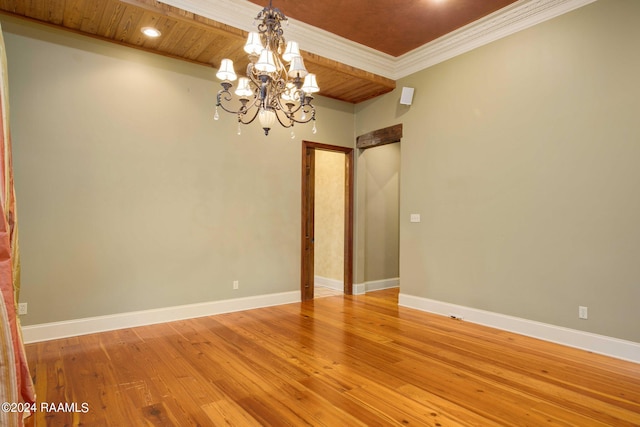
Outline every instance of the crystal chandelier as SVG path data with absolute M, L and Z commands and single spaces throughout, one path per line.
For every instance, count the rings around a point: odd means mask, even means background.
M 278 8 L 273 8 L 270 1 L 269 6 L 264 8 L 255 19 L 258 31 L 249 33 L 244 49 L 248 54 L 250 62 L 247 67 L 246 76 L 238 79 L 231 59 L 223 59 L 216 75 L 221 81 L 222 88 L 218 93 L 214 119 L 219 120 L 218 107 L 229 113 L 236 114 L 238 119 L 238 131 L 240 135 L 240 124 L 251 124 L 257 117 L 266 136 L 276 120 L 285 128 L 293 127 L 295 123 L 307 123 L 314 120 L 312 132 L 316 133 L 315 120 L 315 108 L 312 104 L 312 94 L 319 91 L 315 75 L 307 72 L 298 45 L 295 41 L 286 42 L 283 35 L 282 23 L 287 21 L 286 17 Z M 236 78 L 238 82 L 234 94 L 238 97 L 235 101 L 230 91 Z M 289 63 L 288 70 L 283 63 Z

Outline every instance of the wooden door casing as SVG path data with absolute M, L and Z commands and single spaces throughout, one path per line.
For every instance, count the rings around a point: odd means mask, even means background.
M 353 214 L 354 192 L 353 152 L 352 148 L 336 146 L 306 141 L 303 141 L 302 158 L 302 198 L 301 263 L 301 299 L 305 301 L 314 298 L 314 220 L 315 208 L 314 204 L 315 194 L 315 150 L 322 150 L 345 153 L 345 161 L 344 240 L 344 294 L 352 295 L 353 283 Z

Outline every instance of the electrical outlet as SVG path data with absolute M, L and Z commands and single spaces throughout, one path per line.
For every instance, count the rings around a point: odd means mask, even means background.
M 18 306 L 18 315 L 26 315 L 28 310 L 28 308 L 27 303 L 19 303 Z
M 582 319 L 588 319 L 588 307 L 584 306 L 579 306 L 579 318 Z
M 233 289 L 235 290 L 239 289 L 239 282 L 240 281 L 236 280 L 234 281 L 233 282 Z

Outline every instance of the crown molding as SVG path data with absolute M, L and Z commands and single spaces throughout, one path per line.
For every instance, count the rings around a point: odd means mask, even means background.
M 395 72 L 390 78 L 397 79 L 404 77 L 449 59 L 517 32 L 561 15 L 591 3 L 597 0 L 520 0 L 511 5 L 414 50 L 397 58 Z
M 399 57 L 394 57 L 301 22 L 290 18 L 284 32 L 288 38 L 297 40 L 303 50 L 335 61 L 395 80 L 409 75 L 527 28 L 589 4 L 597 0 L 519 0 L 511 5 Z M 262 8 L 246 0 L 162 0 L 162 2 L 245 31 L 254 31 L 253 20 Z

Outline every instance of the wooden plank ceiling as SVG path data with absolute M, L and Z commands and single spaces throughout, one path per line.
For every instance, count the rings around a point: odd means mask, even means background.
M 237 71 L 245 70 L 248 60 L 242 48 L 246 39 L 247 32 L 155 0 L 0 0 L 0 12 L 68 30 L 85 35 L 160 54 L 217 68 L 222 58 L 233 59 Z M 305 2 L 298 0 L 277 0 L 276 6 L 289 17 L 385 53 L 397 57 L 507 6 L 517 0 L 408 0 L 404 1 L 332 0 Z M 307 68 L 316 74 L 321 90 L 320 95 L 353 103 L 359 103 L 395 89 L 395 82 L 385 77 L 307 52 L 303 52 Z M 145 37 L 140 30 L 147 25 L 162 31 L 162 37 L 155 39 Z M 248 0 L 264 7 L 270 0 Z M 194 0 L 194 4 L 201 2 L 212 0 Z M 255 16 L 246 16 L 249 23 Z
M 223 57 L 233 59 L 237 71 L 245 69 L 249 61 L 243 49 L 247 33 L 235 28 L 153 0 L 0 0 L 0 12 L 6 14 L 61 28 L 84 35 L 212 67 L 212 75 Z M 396 84 L 393 80 L 313 54 L 302 52 L 308 69 L 315 73 L 321 89 L 320 95 L 353 103 L 358 103 L 393 90 Z M 163 32 L 161 37 L 153 39 L 142 34 L 141 27 L 153 26 Z

